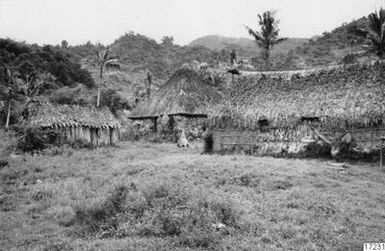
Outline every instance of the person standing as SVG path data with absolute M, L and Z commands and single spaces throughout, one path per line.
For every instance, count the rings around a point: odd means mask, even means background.
M 230 64 L 231 66 L 237 62 L 236 53 L 234 49 L 233 49 L 230 54 Z

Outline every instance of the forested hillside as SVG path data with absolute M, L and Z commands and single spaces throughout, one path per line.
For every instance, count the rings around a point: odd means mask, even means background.
M 111 88 L 117 90 L 119 94 L 123 96 L 132 103 L 137 98 L 143 97 L 146 87 L 145 79 L 146 77 L 145 72 L 147 69 L 153 74 L 153 87 L 154 93 L 175 71 L 185 63 L 192 63 L 193 61 L 204 62 L 214 65 L 220 61 L 227 61 L 228 55 L 217 52 L 201 46 L 194 47 L 175 45 L 172 37 L 164 37 L 161 43 L 157 43 L 155 40 L 142 35 L 130 32 L 122 36 L 109 45 L 111 56 L 117 58 L 119 67 L 111 68 L 107 68 L 104 75 L 105 79 L 103 84 L 104 88 Z M 96 82 L 99 82 L 99 71 L 96 59 L 96 51 L 105 49 L 106 47 L 102 45 L 95 45 L 91 43 L 81 45 L 68 47 L 68 51 L 74 54 L 77 58 L 81 58 L 81 63 L 83 67 L 89 71 L 94 78 Z
M 370 56 L 369 54 L 363 55 L 358 55 L 364 53 L 367 49 L 367 41 L 365 35 L 362 31 L 366 29 L 368 23 L 366 16 L 348 23 L 345 23 L 330 32 L 325 32 L 319 37 L 312 39 L 301 47 L 297 48 L 291 52 L 293 58 L 297 63 L 299 68 L 321 66 L 331 64 L 341 63 L 346 56 L 351 55 L 351 60 L 357 60 L 366 56 Z M 299 65 L 301 60 L 303 65 Z

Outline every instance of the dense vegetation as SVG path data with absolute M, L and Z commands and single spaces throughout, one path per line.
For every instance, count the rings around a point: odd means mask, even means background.
M 81 83 L 90 88 L 94 87 L 94 82 L 89 73 L 81 68 L 80 64 L 74 59 L 72 55 L 61 48 L 57 46 L 46 45 L 41 47 L 37 45 L 29 45 L 25 43 L 21 43 L 8 39 L 0 39 L 0 54 L 1 58 L 0 65 L 0 80 L 3 84 L 6 81 L 4 73 L 4 68 L 12 68 L 20 73 L 21 78 L 23 78 L 28 74 L 33 73 L 37 74 L 47 72 L 54 76 L 56 79 L 55 81 L 56 87 L 71 86 L 77 83 Z
M 65 87 L 73 87 L 81 83 L 88 88 L 92 88 L 96 85 L 90 74 L 87 70 L 82 69 L 80 64 L 76 61 L 72 55 L 61 48 L 57 46 L 55 47 L 47 45 L 43 46 L 31 45 L 14 41 L 10 39 L 0 39 L 0 85 L 1 89 L 0 94 L 1 105 L 0 124 L 16 123 L 22 118 L 29 101 L 35 97 L 43 95 L 47 97 L 51 95 L 54 96 L 55 91 Z

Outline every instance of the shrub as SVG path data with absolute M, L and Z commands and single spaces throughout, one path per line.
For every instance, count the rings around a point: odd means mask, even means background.
M 2 159 L 0 159 L 0 169 L 4 167 L 8 166 L 8 160 Z
M 40 151 L 46 148 L 59 142 L 60 134 L 53 130 L 46 130 L 35 127 L 29 127 L 29 126 L 19 130 L 19 138 L 17 144 L 17 149 L 18 149 L 24 152 L 31 152 Z M 20 136 L 20 132 L 22 129 L 22 132 Z
M 85 228 L 80 232 L 84 235 L 90 234 L 102 237 L 113 237 L 142 236 L 171 237 L 175 242 L 175 244 L 193 248 L 196 247 L 206 248 L 213 247 L 220 241 L 223 236 L 238 228 L 238 213 L 229 201 L 217 198 L 208 198 L 201 190 L 194 192 L 178 184 L 173 184 L 150 184 L 139 190 L 132 183 L 131 187 L 121 186 L 114 189 L 111 196 L 107 198 L 104 202 L 85 209 L 75 209 L 76 215 L 75 221 Z M 218 229 L 217 224 L 225 226 L 222 229 Z
M 72 148 L 77 149 L 87 148 L 88 149 L 94 149 L 95 147 L 94 145 L 87 141 L 80 139 L 76 139 L 75 141 L 69 142 L 69 144 Z
M 110 196 L 106 199 L 104 203 L 95 205 L 90 207 L 79 207 L 75 208 L 75 222 L 86 227 L 80 231 L 81 235 L 101 233 L 103 231 L 107 230 L 116 229 L 118 225 L 117 216 L 120 213 L 124 212 L 124 204 L 126 200 L 128 192 L 128 188 L 125 186 L 117 186 L 112 192 Z

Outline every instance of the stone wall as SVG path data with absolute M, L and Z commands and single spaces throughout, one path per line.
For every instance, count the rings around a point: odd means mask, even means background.
M 259 156 L 270 155 L 274 156 L 317 155 L 330 155 L 330 146 L 326 145 L 307 125 L 299 125 L 298 127 L 292 128 L 275 128 L 263 131 L 259 130 L 255 131 L 247 130 L 213 130 L 213 151 L 219 153 L 242 153 Z M 355 148 L 367 153 L 377 151 L 380 144 L 380 137 L 385 135 L 385 127 L 372 127 L 374 128 L 356 129 L 347 129 L 346 132 L 352 133 L 355 144 Z M 331 140 L 343 135 L 345 131 L 321 131 L 319 132 Z M 309 144 L 310 138 L 314 143 Z

